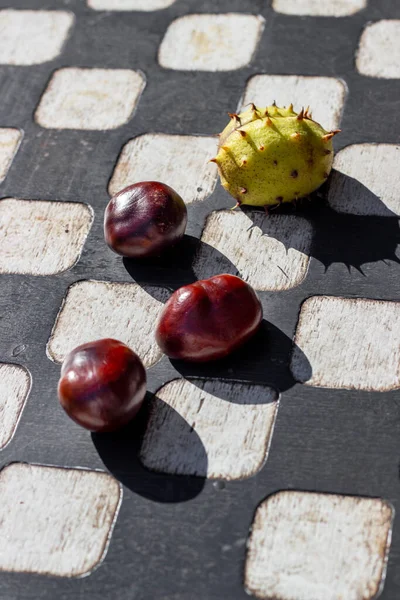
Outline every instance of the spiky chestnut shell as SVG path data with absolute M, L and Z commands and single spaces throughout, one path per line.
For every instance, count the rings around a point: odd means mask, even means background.
M 308 109 L 297 114 L 291 104 L 289 108 L 281 108 L 274 105 L 263 108 L 251 104 L 250 108 L 240 114 L 232 114 L 230 122 L 220 135 L 218 154 L 212 161 L 217 164 L 223 187 L 241 204 L 260 206 L 277 205 L 283 202 L 290 202 L 307 195 L 321 186 L 328 177 L 332 167 L 333 157 L 332 137 L 340 130 L 329 132 L 312 119 Z

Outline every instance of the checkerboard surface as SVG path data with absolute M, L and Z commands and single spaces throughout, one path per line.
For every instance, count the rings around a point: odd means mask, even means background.
M 15 0 L 0 1 L 0 600 L 101 600 L 244 600 L 249 594 L 263 600 L 374 600 L 397 600 L 400 596 L 400 528 L 395 514 L 400 505 L 400 4 L 391 0 Z M 233 202 L 218 182 L 216 166 L 207 161 L 216 154 L 217 137 L 231 113 L 251 102 L 264 105 L 273 103 L 311 106 L 314 118 L 326 127 L 343 130 L 335 139 L 335 167 L 325 186 L 307 203 L 266 214 L 257 210 L 230 211 Z M 258 291 L 265 318 L 255 338 L 232 356 L 217 363 L 197 365 L 167 360 L 154 341 L 154 322 L 172 291 L 185 284 L 223 272 L 239 275 Z M 57 383 L 63 358 L 76 345 L 103 337 L 120 338 L 140 355 L 148 371 L 148 395 L 138 418 L 120 433 L 91 434 L 70 421 L 57 401 Z M 182 246 L 167 258 L 145 263 L 117 257 L 103 242 L 103 214 L 110 196 L 132 182 L 155 179 L 170 184 L 185 200 L 190 218 Z

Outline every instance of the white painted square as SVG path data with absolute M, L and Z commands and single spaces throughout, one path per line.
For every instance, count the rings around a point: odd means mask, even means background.
M 291 365 L 291 370 L 296 380 L 311 386 L 321 387 L 354 389 L 370 391 L 386 391 L 400 388 L 400 302 L 393 302 L 354 298 L 345 298 L 314 296 L 305 301 L 302 306 L 295 338 L 296 347 L 293 353 Z
M 15 432 L 29 393 L 31 385 L 31 378 L 29 372 L 24 368 L 19 365 L 0 363 L 0 413 L 1 417 L 0 422 L 0 450 L 2 450 L 11 440 Z
M 23 134 L 19 129 L 9 128 L 0 128 L 0 184 L 4 181 L 12 162 L 22 140 Z
M 93 210 L 85 204 L 64 202 L 31 200 L 23 200 L 12 198 L 7 198 L 0 201 L 0 273 L 9 273 L 39 275 L 50 275 L 68 270 L 78 261 L 93 220 Z
M 309 263 L 309 255 L 313 234 L 313 228 L 307 220 L 296 216 L 284 215 L 267 215 L 259 211 L 247 212 L 222 210 L 212 212 L 207 219 L 201 238 L 202 243 L 196 256 L 193 267 L 197 277 L 201 280 L 217 274 L 224 270 L 219 253 L 226 257 L 237 269 L 239 276 L 257 290 L 263 291 L 272 290 L 278 291 L 290 289 L 300 284 L 306 276 Z
M 77 68 L 71 67 L 57 70 L 53 75 L 41 99 L 35 114 L 35 119 L 42 127 L 60 129 L 107 130 L 116 128 L 128 122 L 132 116 L 146 82 L 139 72 L 126 69 Z
M 74 19 L 73 13 L 62 11 L 30 10 L 18 10 L 6 9 L 0 11 L 0 64 L 19 65 L 33 65 L 52 60 L 59 55 L 65 42 L 69 35 Z
M 391 79 L 392 78 L 400 78 L 400 20 L 383 20 L 367 25 L 363 32 L 360 40 L 356 58 L 356 67 L 361 74 L 366 76 Z
M 217 139 L 212 137 L 181 135 L 151 134 L 144 134 L 129 141 L 123 148 L 109 185 L 109 194 L 113 195 L 125 187 L 139 181 L 160 181 L 170 186 L 180 195 L 186 204 L 207 198 L 214 190 L 217 179 L 217 170 L 216 165 L 208 162 L 217 152 Z
M 264 27 L 264 17 L 247 14 L 229 13 L 227 14 L 193 14 L 184 16 L 177 19 L 170 24 L 160 46 L 158 56 L 160 65 L 165 68 L 180 70 L 198 71 L 227 71 L 242 68 L 250 63 L 255 52 Z
M 372 144 L 366 143 L 351 145 L 345 148 L 336 155 L 334 161 L 334 168 L 330 180 L 328 198 L 330 205 L 338 212 L 361 215 L 387 216 L 400 215 L 400 145 L 388 144 Z
M 290 75 L 255 75 L 248 82 L 241 105 L 244 106 L 253 101 L 256 105 L 263 106 L 272 105 L 274 101 L 280 106 L 289 106 L 292 102 L 295 110 L 299 112 L 302 107 L 306 108 L 310 106 L 313 119 L 319 123 L 328 131 L 339 127 L 347 91 L 346 85 L 342 80 L 329 77 Z
M 69 577 L 89 574 L 105 557 L 121 499 L 121 491 L 119 483 L 107 473 L 78 469 L 61 468 L 18 463 L 13 463 L 0 471 L 0 535 L 2 542 L 0 546 L 0 569 L 4 571 L 25 572 Z
M 274 10 L 280 13 L 292 15 L 331 17 L 341 17 L 353 15 L 363 9 L 367 6 L 367 0 L 273 0 L 272 5 Z
M 147 368 L 153 365 L 161 358 L 162 353 L 156 343 L 154 335 L 155 327 L 159 314 L 163 307 L 163 303 L 153 297 L 137 284 L 114 283 L 90 280 L 78 282 L 69 287 L 57 318 L 47 345 L 48 356 L 55 362 L 62 362 L 67 354 L 77 346 L 92 341 L 104 338 L 112 338 L 122 341 L 138 354 Z M 165 290 L 166 300 L 169 293 Z
M 391 532 L 394 510 L 388 503 L 380 499 L 291 491 L 277 492 L 260 504 L 256 512 L 250 535 L 245 570 L 245 585 L 248 592 L 261 599 L 298 600 L 373 600 L 383 587 L 391 538 Z
M 177 0 L 87 0 L 88 6 L 95 10 L 124 11 L 144 11 L 149 12 L 164 9 L 172 5 Z
M 228 480 L 242 479 L 253 475 L 261 469 L 267 458 L 278 407 L 277 394 L 272 388 L 235 382 L 219 382 L 218 396 L 210 392 L 210 382 L 198 381 L 196 385 L 184 379 L 176 379 L 166 384 L 157 392 L 140 453 L 141 460 L 146 467 L 155 471 L 173 474 L 189 475 Z

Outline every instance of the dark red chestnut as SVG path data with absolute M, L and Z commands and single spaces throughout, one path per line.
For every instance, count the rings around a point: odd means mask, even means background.
M 254 290 L 240 278 L 229 274 L 222 274 L 182 287 L 174 292 L 164 307 L 159 319 L 156 330 L 156 340 L 163 352 L 171 358 L 180 359 L 196 362 L 202 362 L 221 358 L 229 354 L 249 339 L 259 327 L 263 316 L 261 304 Z
M 146 373 L 140 358 L 127 346 L 119 341 L 111 339 L 103 339 L 84 344 L 74 349 L 66 356 L 61 369 L 61 376 L 58 386 L 58 392 L 60 403 L 69 416 L 78 424 L 92 431 L 112 431 L 121 427 L 134 417 L 142 404 L 146 391 Z
M 184 235 L 187 222 L 187 210 L 184 201 L 172 188 L 165 184 L 158 182 L 151 181 L 137 183 L 125 188 L 112 197 L 105 211 L 104 224 L 105 241 L 111 249 L 122 256 L 134 258 L 143 258 L 158 255 L 168 248 L 176 244 Z

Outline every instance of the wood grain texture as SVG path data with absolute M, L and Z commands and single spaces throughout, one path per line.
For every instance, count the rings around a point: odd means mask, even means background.
M 12 273 L 38 275 L 49 275 L 62 272 L 72 267 L 78 260 L 93 220 L 93 210 L 86 204 L 50 201 L 23 200 L 12 198 L 8 198 L 0 201 L 0 273 Z
M 339 212 L 361 215 L 388 216 L 400 215 L 400 196 L 398 190 L 400 186 L 400 145 L 390 144 L 366 144 L 350 145 L 339 152 L 334 158 L 334 170 L 331 175 L 328 193 L 328 200 L 332 207 Z
M 367 0 L 279 0 L 273 0 L 273 9 L 278 12 L 291 15 L 295 15 L 333 17 L 340 17 L 352 15 L 365 8 L 367 4 Z
M 101 130 L 114 129 L 124 124 L 131 118 L 145 85 L 145 81 L 143 75 L 136 71 L 125 69 L 102 69 L 98 68 L 88 69 L 71 67 L 57 70 L 53 75 L 41 99 L 35 114 L 35 119 L 40 126 L 47 128 L 66 129 Z
M 182 197 L 186 204 L 203 200 L 209 196 L 215 188 L 217 177 L 217 168 L 215 164 L 207 162 L 217 153 L 217 141 L 216 137 L 189 136 L 158 134 L 144 134 L 129 141 L 123 148 L 109 185 L 109 194 L 113 195 L 128 185 L 140 181 L 160 181 L 169 185 Z
M 69 577 L 87 575 L 104 559 L 120 503 L 122 491 L 118 482 L 107 473 L 78 469 L 59 468 L 18 463 L 13 463 L 0 471 L 0 491 L 2 500 L 0 506 L 0 534 L 2 541 L 0 548 L 0 570 L 7 571 L 37 573 Z
M 0 128 L 0 183 L 2 183 L 5 178 L 21 142 L 24 133 L 21 130 L 13 128 Z
M 241 68 L 249 64 L 255 51 L 264 27 L 264 19 L 260 16 L 232 13 L 226 14 L 197 14 L 187 15 L 173 21 L 167 30 L 159 49 L 158 58 L 160 65 L 165 68 L 180 70 L 219 71 L 227 71 Z
M 387 557 L 390 545 L 392 521 L 395 512 L 388 503 L 379 499 L 290 491 L 276 493 L 262 503 L 257 509 L 249 540 L 245 572 L 245 584 L 248 591 L 259 598 L 272 600 L 372 600 L 380 590 L 385 576 Z
M 61 363 L 67 354 L 77 346 L 87 342 L 109 337 L 119 340 L 125 343 L 138 354 L 147 368 L 153 365 L 161 358 L 162 354 L 154 339 L 155 324 L 164 303 L 155 299 L 137 284 L 123 284 L 89 280 L 77 282 L 69 288 L 57 318 L 47 345 L 47 352 L 50 359 Z M 165 289 L 165 301 L 169 294 Z
M 234 264 L 240 276 L 257 290 L 273 290 L 278 291 L 290 289 L 300 284 L 306 276 L 309 263 L 309 254 L 313 233 L 312 225 L 306 220 L 299 217 L 283 215 L 266 215 L 258 211 L 248 212 L 222 210 L 211 213 L 207 219 L 201 238 L 202 243 L 194 261 L 193 268 L 198 278 L 203 279 L 219 273 L 224 268 L 221 263 L 221 258 L 213 249 L 217 250 Z
M 385 391 L 400 388 L 400 303 L 363 299 L 315 296 L 306 300 L 302 306 L 295 337 L 296 346 L 292 357 L 291 370 L 296 380 L 311 386 L 354 389 L 372 391 Z
M 74 20 L 73 13 L 62 11 L 30 10 L 17 10 L 8 9 L 0 11 L 0 64 L 17 65 L 33 65 L 52 60 L 59 55 L 68 36 Z
M 388 79 L 393 78 L 400 79 L 400 20 L 382 20 L 367 25 L 363 32 L 360 40 L 356 58 L 356 66 L 358 71 L 363 75 Z
M 157 392 L 143 442 L 140 456 L 143 463 L 149 469 L 165 473 L 193 475 L 211 478 L 232 480 L 250 477 L 261 469 L 267 458 L 278 407 L 277 394 L 270 387 L 234 382 L 218 382 L 218 394 L 210 392 L 210 384 L 199 379 L 196 384 L 184 379 L 176 379 L 166 384 Z
M 125 11 L 135 10 L 136 11 L 144 11 L 148 12 L 166 8 L 172 5 L 177 0 L 87 0 L 88 6 L 95 10 Z
M 24 367 L 17 365 L 0 363 L 0 450 L 2 450 L 11 440 L 15 432 L 29 393 L 31 385 L 31 377 L 28 371 Z
M 300 111 L 302 107 L 311 106 L 313 119 L 320 123 L 327 130 L 338 128 L 340 124 L 344 103 L 347 93 L 347 87 L 344 81 L 329 77 L 317 77 L 290 75 L 254 75 L 248 82 L 241 105 L 242 107 L 251 102 L 262 106 L 271 105 L 274 101 L 281 106 L 287 106 L 293 102 L 295 111 Z

